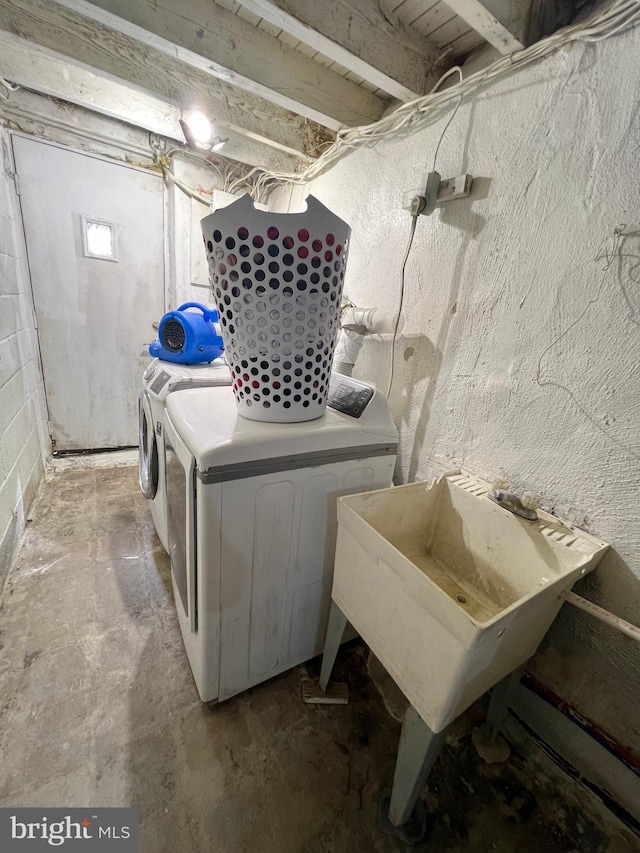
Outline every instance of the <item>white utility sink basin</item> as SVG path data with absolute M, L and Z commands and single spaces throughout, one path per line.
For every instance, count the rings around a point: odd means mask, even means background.
M 595 567 L 608 547 L 604 542 L 539 510 L 537 522 L 520 518 L 487 498 L 491 485 L 465 472 L 455 471 L 430 484 L 418 483 L 338 499 L 338 530 L 332 599 L 380 660 L 432 732 L 440 732 L 471 703 L 533 655 L 563 603 L 563 596 L 578 578 Z

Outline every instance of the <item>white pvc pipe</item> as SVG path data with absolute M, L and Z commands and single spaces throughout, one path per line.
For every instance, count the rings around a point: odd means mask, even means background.
M 564 596 L 567 602 L 590 614 L 619 631 L 623 633 L 630 638 L 640 642 L 640 628 L 632 624 L 586 599 L 570 591 Z
M 351 306 L 341 312 L 341 330 L 334 354 L 333 371 L 348 376 L 352 375 L 353 368 L 357 359 L 364 340 L 364 334 L 391 334 L 397 326 L 397 332 L 402 329 L 404 322 L 402 316 L 398 317 L 397 313 L 376 308 L 359 308 Z
M 397 324 L 397 332 L 403 331 L 404 319 L 401 315 L 398 319 L 397 312 L 376 308 L 360 308 L 354 307 L 345 311 L 341 320 L 342 327 L 352 324 L 359 326 L 366 327 L 366 334 L 392 334 Z

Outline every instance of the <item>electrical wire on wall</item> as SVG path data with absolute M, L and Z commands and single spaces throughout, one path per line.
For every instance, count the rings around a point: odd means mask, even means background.
M 20 87 L 4 78 L 5 77 L 0 76 L 0 85 L 4 87 L 7 91 L 9 93 L 13 91 L 17 91 Z M 9 100 L 9 95 L 5 95 L 1 90 L 0 93 L 0 99 L 6 102 L 10 101 Z
M 621 442 L 613 435 L 607 424 L 604 424 L 600 418 L 594 416 L 578 398 L 571 388 L 555 379 L 543 378 L 543 369 L 546 356 L 584 319 L 592 305 L 598 302 L 602 293 L 608 272 L 614 263 L 621 255 L 621 245 L 627 233 L 627 224 L 618 224 L 613 230 L 609 245 L 606 241 L 593 259 L 597 262 L 603 260 L 602 275 L 595 293 L 587 302 L 580 314 L 544 349 L 539 357 L 535 377 L 536 383 L 541 387 L 554 387 L 565 392 L 583 415 L 610 441 L 634 459 L 640 460 L 640 455 L 636 450 Z
M 178 146 L 165 150 L 162 140 L 152 138 L 150 142 L 154 163 L 161 171 L 166 185 L 170 184 L 176 186 L 186 195 L 202 203 L 210 205 L 212 199 L 197 188 L 189 186 L 186 182 L 178 178 L 172 170 L 172 158 L 178 154 L 196 161 L 201 165 L 212 167 L 220 177 L 221 183 L 220 189 L 224 192 L 229 192 L 228 186 L 233 182 L 240 182 L 251 169 L 241 164 L 232 165 L 224 162 L 221 157 L 214 160 L 211 156 L 184 146 Z M 251 181 L 247 187 L 251 192 Z
M 153 156 L 154 164 L 161 170 L 165 186 L 174 185 L 180 189 L 183 193 L 192 198 L 205 204 L 209 204 L 210 200 L 200 193 L 194 188 L 190 187 L 174 175 L 172 169 L 172 159 L 177 153 L 190 154 L 189 149 L 182 147 L 176 147 L 167 151 L 164 147 L 164 142 L 159 139 L 150 137 L 150 146 Z M 215 165 L 207 158 L 206 162 L 210 165 Z M 198 157 L 197 159 L 202 161 L 206 159 Z
M 250 194 L 255 201 L 266 203 L 268 195 L 262 190 L 258 190 L 254 185 L 254 181 L 248 180 L 243 176 L 234 180 L 234 176 L 238 171 L 242 171 L 242 163 L 236 167 L 228 166 L 223 170 L 208 158 L 204 157 L 200 158 L 196 157 L 202 165 L 212 166 L 220 176 L 222 180 L 221 190 L 226 193 L 235 194 L 244 189 Z M 211 199 L 206 197 L 195 188 L 190 186 L 175 176 L 171 168 L 170 161 L 164 154 L 154 158 L 154 162 L 160 167 L 166 184 L 170 183 L 175 185 L 188 196 L 207 204 L 211 204 Z M 185 154 L 192 153 L 184 148 L 177 148 L 168 153 L 170 157 L 178 153 Z M 233 190 L 229 189 L 230 182 L 234 184 Z
M 390 357 L 390 373 L 385 397 L 389 398 L 393 382 L 395 363 L 395 353 L 397 334 L 402 310 L 404 302 L 405 286 L 405 282 L 406 278 L 405 273 L 407 262 L 410 254 L 414 239 L 419 213 L 416 211 L 412 216 L 409 236 L 401 267 L 400 282 L 400 292 L 398 304 L 398 310 L 394 325 L 391 344 Z
M 594 43 L 618 34 L 640 22 L 640 0 L 616 0 L 606 8 L 595 13 L 586 21 L 568 26 L 526 48 L 501 58 L 488 67 L 441 91 L 439 87 L 443 81 L 454 69 L 447 72 L 428 94 L 402 105 L 389 115 L 370 125 L 340 130 L 334 143 L 312 163 L 298 173 L 278 173 L 256 168 L 229 186 L 229 193 L 249 186 L 255 197 L 263 198 L 277 186 L 291 184 L 306 184 L 323 174 L 350 152 L 359 148 L 373 146 L 382 139 L 409 135 L 440 119 L 451 104 L 463 96 L 476 91 L 488 83 L 535 63 L 561 48 L 576 42 Z
M 416 207 L 412 212 L 412 220 L 409 237 L 401 266 L 400 285 L 400 292 L 396 318 L 391 342 L 389 379 L 385 396 L 389 399 L 394 377 L 396 340 L 404 301 L 406 277 L 406 267 L 413 243 L 420 210 Z M 431 171 L 435 173 L 439 149 L 448 129 L 455 117 L 465 94 L 460 94 L 454 109 L 443 129 L 435 149 Z M 454 72 L 459 72 L 460 82 L 463 81 L 462 70 L 457 66 L 448 71 L 438 82 L 438 86 Z

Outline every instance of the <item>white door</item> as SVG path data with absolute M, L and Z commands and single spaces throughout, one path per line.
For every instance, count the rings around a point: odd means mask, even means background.
M 164 310 L 164 189 L 159 177 L 144 171 L 21 136 L 12 137 L 34 299 L 54 452 L 136 446 L 138 442 L 137 409 L 141 375 L 149 360 L 146 348 L 155 335 L 151 324 L 159 320 Z

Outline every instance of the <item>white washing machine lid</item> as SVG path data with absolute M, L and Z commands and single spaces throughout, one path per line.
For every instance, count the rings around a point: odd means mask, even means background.
M 231 385 L 231 380 L 229 366 L 221 358 L 209 363 L 194 365 L 184 365 L 163 361 L 156 358 L 146 368 L 143 375 L 143 382 L 145 389 L 152 398 L 163 402 L 167 399 L 168 395 L 183 389 L 195 387 L 208 387 L 220 385 Z
M 354 380 L 339 377 L 338 384 L 345 382 L 357 389 L 369 389 L 374 393 L 364 411 L 356 417 L 328 408 L 322 417 L 312 421 L 281 424 L 251 421 L 238 414 L 233 394 L 230 388 L 198 388 L 172 393 L 167 400 L 167 410 L 171 423 L 194 457 L 199 477 L 205 481 L 219 481 L 305 465 L 322 464 L 352 458 L 395 454 L 397 446 L 397 432 L 383 394 Z

